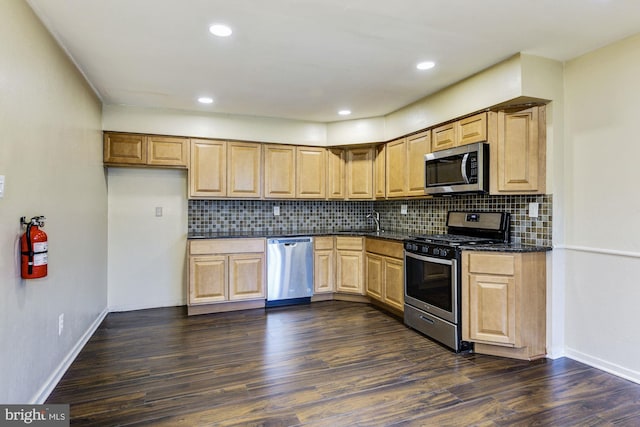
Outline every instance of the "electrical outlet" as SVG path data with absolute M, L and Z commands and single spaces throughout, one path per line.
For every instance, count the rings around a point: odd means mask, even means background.
M 64 313 L 62 313 L 61 315 L 60 313 L 58 320 L 59 320 L 58 325 L 58 335 L 60 336 L 62 333 L 64 326 Z
M 539 204 L 536 202 L 533 202 L 529 203 L 529 214 L 528 214 L 530 218 L 537 218 L 538 216 L 538 212 Z
M 155 210 L 155 216 L 158 217 L 162 217 L 163 215 L 163 208 L 161 207 L 156 207 Z
M 402 204 L 401 207 L 401 214 L 403 215 L 407 215 L 408 211 L 408 205 L 406 204 Z
M 275 216 L 279 216 L 280 214 L 280 206 L 273 206 L 273 215 Z
M 4 175 L 0 175 L 0 198 L 3 198 L 4 196 L 5 178 L 5 176 Z

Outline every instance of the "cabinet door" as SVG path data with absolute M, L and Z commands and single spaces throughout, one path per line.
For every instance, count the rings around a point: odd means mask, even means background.
M 326 149 L 319 147 L 297 147 L 296 150 L 296 174 L 297 178 L 296 185 L 296 192 L 297 198 L 308 199 L 322 199 L 326 198 Z
M 452 148 L 456 146 L 456 123 L 454 122 L 433 129 L 432 151 L 437 151 Z
M 384 278 L 383 277 L 383 258 L 377 255 L 366 253 L 366 291 L 368 296 L 376 299 L 382 301 L 384 300 L 383 289 Z
M 328 158 L 327 165 L 327 189 L 329 199 L 345 199 L 345 165 L 346 153 L 344 149 L 336 148 L 328 148 L 327 153 Z
M 228 300 L 227 285 L 227 256 L 212 256 L 190 257 L 189 262 L 189 305 L 221 302 Z
M 355 148 L 347 150 L 347 199 L 373 199 L 373 160 L 375 147 L 369 147 L 367 148 Z
M 335 255 L 333 250 L 316 250 L 314 253 L 314 293 L 320 293 L 333 292 L 335 289 Z
M 404 266 L 403 261 L 391 258 L 384 258 L 384 301 L 389 305 L 403 311 L 404 309 Z
M 499 276 L 470 274 L 469 279 L 469 334 L 471 340 L 506 345 L 515 345 L 516 324 L 515 311 L 515 281 L 513 276 Z
M 462 145 L 479 142 L 487 141 L 487 113 L 482 113 L 462 119 L 457 122 L 458 130 L 457 128 L 458 145 Z
M 155 136 L 148 136 L 147 139 L 147 164 L 161 166 L 170 166 L 186 168 L 188 164 L 189 138 L 177 137 Z
M 265 258 L 264 254 L 234 254 L 229 256 L 229 300 L 233 301 L 240 300 L 265 298 L 264 283 L 264 274 Z
M 336 291 L 364 295 L 363 280 L 363 255 L 361 251 L 337 251 L 336 272 Z
M 496 174 L 495 179 L 498 188 L 493 188 L 494 174 L 491 178 L 492 188 L 497 193 L 544 193 L 545 146 L 544 137 L 539 139 L 539 110 L 537 106 L 528 109 L 514 112 L 499 111 L 497 116 L 498 124 L 496 144 L 492 144 L 491 160 L 492 164 L 492 173 Z
M 262 195 L 261 188 L 262 152 L 262 144 L 258 143 L 238 142 L 229 142 L 227 146 L 227 196 L 235 198 L 258 198 Z
M 377 146 L 375 150 L 374 169 L 374 185 L 375 199 L 384 199 L 386 196 L 386 144 L 382 144 Z
M 191 158 L 189 172 L 189 198 L 202 197 L 224 197 L 226 194 L 226 151 L 227 147 L 225 141 L 192 139 L 190 152 Z
M 147 156 L 147 143 L 145 135 L 115 133 L 104 133 L 104 155 L 103 159 L 104 163 L 132 165 L 141 165 L 146 164 Z
M 402 138 L 386 144 L 386 193 L 387 197 L 400 197 L 405 196 L 406 182 L 406 170 L 407 157 L 406 138 Z
M 296 193 L 295 188 L 295 179 L 296 173 L 295 162 L 296 158 L 295 153 L 295 146 L 277 145 L 264 145 L 265 160 L 264 179 L 264 198 L 295 198 Z
M 406 181 L 406 196 L 424 196 L 425 176 L 425 168 L 424 155 L 431 152 L 431 131 L 427 131 L 407 137 L 407 160 L 405 168 L 407 176 Z

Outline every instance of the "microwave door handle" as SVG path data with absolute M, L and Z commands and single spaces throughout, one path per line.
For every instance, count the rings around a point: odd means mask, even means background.
M 461 167 L 461 174 L 466 185 L 467 184 L 469 183 L 469 179 L 467 175 L 467 165 L 469 154 L 470 153 L 465 153 L 462 160 Z

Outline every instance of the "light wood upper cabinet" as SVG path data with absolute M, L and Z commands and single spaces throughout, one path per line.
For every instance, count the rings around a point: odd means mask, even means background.
M 463 339 L 476 342 L 475 352 L 530 360 L 544 356 L 546 352 L 546 272 L 544 252 L 528 253 L 511 253 L 464 251 L 462 257 L 462 323 Z
M 413 135 L 390 142 L 386 144 L 386 195 L 391 198 L 396 197 L 419 196 L 424 196 L 424 155 L 430 152 L 431 142 L 431 131 L 425 131 Z
M 178 137 L 156 136 L 152 135 L 147 137 L 147 164 L 157 166 L 177 166 L 186 168 L 188 164 L 189 140 L 186 138 Z
M 226 182 L 227 176 L 227 143 L 224 141 L 191 139 L 191 156 L 189 172 L 189 197 L 224 197 L 227 193 L 227 186 Z
M 452 148 L 457 145 L 456 128 L 455 123 L 449 123 L 433 129 L 432 151 L 437 151 Z
M 515 111 L 501 111 L 492 114 L 492 118 L 496 121 L 497 133 L 496 140 L 491 142 L 490 147 L 491 165 L 490 190 L 491 194 L 544 194 L 546 190 L 546 132 L 545 109 L 543 105 Z
M 432 151 L 438 151 L 477 142 L 487 141 L 487 113 L 483 112 L 454 122 L 448 123 L 433 129 Z
M 487 113 L 481 113 L 460 120 L 456 122 L 457 130 L 457 145 L 464 145 L 479 142 L 487 141 Z
M 406 196 L 424 196 L 425 176 L 425 168 L 424 155 L 431 152 L 431 131 L 425 131 L 406 137 L 407 150 L 406 173 Z
M 341 148 L 329 148 L 327 152 L 327 197 L 330 199 L 345 199 L 345 177 L 346 155 L 346 151 Z
M 189 138 L 177 137 L 109 132 L 104 132 L 104 163 L 109 166 L 146 166 L 180 168 L 188 167 Z
M 374 171 L 374 195 L 376 199 L 384 199 L 386 196 L 386 144 L 380 144 L 375 148 Z
M 373 199 L 373 163 L 375 151 L 375 147 L 367 147 L 361 148 L 351 148 L 347 150 L 347 166 L 346 173 L 347 190 L 346 199 Z
M 406 138 L 401 138 L 386 144 L 386 197 L 401 197 L 406 195 L 406 185 L 407 171 L 406 167 L 407 159 L 407 149 Z
M 286 198 L 295 198 L 296 194 L 296 190 L 295 186 L 296 180 L 296 147 L 291 145 L 284 145 L 264 144 L 264 156 L 265 160 L 264 169 L 264 197 L 281 199 Z
M 262 194 L 261 190 L 262 162 L 262 144 L 258 143 L 244 142 L 227 142 L 227 196 L 235 198 L 259 198 Z
M 326 164 L 327 150 L 321 147 L 296 147 L 296 197 L 303 199 L 326 199 L 326 180 L 327 168 Z

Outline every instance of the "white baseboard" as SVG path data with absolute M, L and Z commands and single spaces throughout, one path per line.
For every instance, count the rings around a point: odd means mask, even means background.
M 586 364 L 590 366 L 625 379 L 636 383 L 640 384 L 640 372 L 629 369 L 624 367 L 604 360 L 567 347 L 565 351 L 567 357 Z
M 92 336 L 109 312 L 106 307 L 80 338 L 70 351 L 49 377 L 45 383 L 31 400 L 29 404 L 43 404 L 54 389 L 62 377 L 88 341 Z
M 129 304 L 120 304 L 108 307 L 108 312 L 122 312 L 140 310 L 158 308 L 169 307 L 184 306 L 187 304 L 186 300 L 173 300 L 171 301 L 153 302 Z

